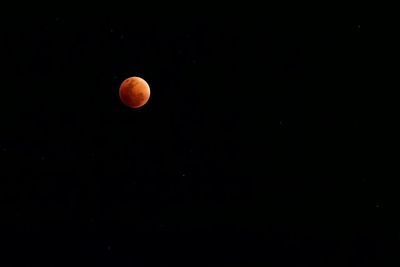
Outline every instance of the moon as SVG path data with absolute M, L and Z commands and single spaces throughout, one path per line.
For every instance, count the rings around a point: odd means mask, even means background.
M 127 106 L 131 108 L 139 108 L 143 106 L 148 102 L 150 95 L 150 88 L 147 82 L 143 79 L 139 77 L 131 77 L 124 80 L 121 85 L 119 89 L 119 95 L 122 102 Z

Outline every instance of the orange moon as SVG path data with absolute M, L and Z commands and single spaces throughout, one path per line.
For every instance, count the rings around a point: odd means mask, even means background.
M 149 99 L 150 95 L 150 88 L 147 82 L 143 79 L 139 77 L 131 77 L 124 80 L 121 85 L 119 89 L 119 95 L 122 102 L 127 106 L 133 108 L 137 108 L 141 107 L 146 104 Z

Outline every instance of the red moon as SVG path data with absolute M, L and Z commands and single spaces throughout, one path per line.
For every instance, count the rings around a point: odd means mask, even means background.
M 139 77 L 130 77 L 123 81 L 119 89 L 119 95 L 122 102 L 127 106 L 133 108 L 137 108 L 141 107 L 146 104 L 150 96 L 150 88 L 147 82 L 143 79 Z

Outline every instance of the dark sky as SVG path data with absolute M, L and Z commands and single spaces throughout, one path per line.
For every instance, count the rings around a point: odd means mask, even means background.
M 104 17 L 88 18 L 47 16 L 42 18 L 10 21 L 1 31 L 1 59 L 3 83 L 0 95 L 0 139 L 2 224 L 8 236 L 2 244 L 11 258 L 5 264 L 17 259 L 27 263 L 63 266 L 79 261 L 94 266 L 192 266 L 368 266 L 386 252 L 376 221 L 381 209 L 379 186 L 360 174 L 365 147 L 360 126 L 363 119 L 359 106 L 362 97 L 360 85 L 361 40 L 358 24 L 341 25 L 286 23 L 262 20 L 218 20 L 200 16 L 173 21 L 167 20 Z M 118 98 L 118 87 L 129 76 L 141 76 L 151 86 L 151 99 L 142 109 L 126 108 Z

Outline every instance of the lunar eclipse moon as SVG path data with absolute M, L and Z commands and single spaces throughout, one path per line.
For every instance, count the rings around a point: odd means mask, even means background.
M 119 95 L 122 102 L 127 106 L 131 108 L 139 108 L 143 106 L 148 102 L 150 95 L 150 88 L 147 82 L 143 79 L 139 77 L 131 77 L 124 80 L 121 85 L 119 89 Z

